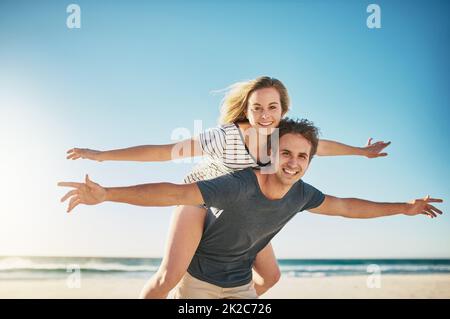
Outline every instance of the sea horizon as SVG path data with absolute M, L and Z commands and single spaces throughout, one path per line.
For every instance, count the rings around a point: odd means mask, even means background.
M 132 278 L 144 278 L 152 276 L 157 270 L 163 258 L 153 257 L 91 257 L 55 256 L 0 256 L 0 280 L 30 280 L 63 279 L 77 270 L 81 275 L 88 277 L 103 278 L 127 277 Z M 416 275 L 439 274 L 450 274 L 450 258 L 340 258 L 336 259 L 304 258 L 277 258 L 282 275 L 289 277 L 319 277 L 369 275 L 375 273 L 386 275 Z

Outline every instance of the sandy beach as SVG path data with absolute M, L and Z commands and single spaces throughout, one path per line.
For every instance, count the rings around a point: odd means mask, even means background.
M 450 275 L 382 275 L 379 288 L 367 288 L 367 276 L 353 276 L 310 278 L 295 278 L 283 277 L 277 285 L 260 298 L 286 298 L 291 299 L 330 298 L 450 298 Z M 126 298 L 137 298 L 140 290 L 147 279 L 125 278 L 82 278 L 80 288 L 69 288 L 67 280 L 1 280 L 0 285 L 0 298 L 55 298 L 59 299 L 74 298 L 105 298 L 109 299 Z
M 321 298 L 351 299 L 358 298 L 366 298 L 370 299 L 381 298 L 431 298 L 435 299 L 444 298 L 450 298 L 450 275 L 382 275 L 379 288 L 368 288 L 367 281 L 367 276 L 330 277 L 320 278 L 282 278 L 278 284 L 260 298 L 294 298 L 298 299 Z

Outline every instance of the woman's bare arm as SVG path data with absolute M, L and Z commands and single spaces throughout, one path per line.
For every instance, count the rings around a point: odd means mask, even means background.
M 365 146 L 361 147 L 357 147 L 348 145 L 334 141 L 328 140 L 319 140 L 317 151 L 317 156 L 329 156 L 352 155 L 365 156 L 369 158 L 373 158 L 387 156 L 387 153 L 382 152 L 391 142 L 387 142 L 379 141 L 375 143 L 371 144 L 372 138 L 370 138 L 368 142 Z
M 81 148 L 73 148 L 68 151 L 67 159 L 75 160 L 80 158 L 101 161 L 134 161 L 147 162 L 168 161 L 183 158 L 201 156 L 203 155 L 200 144 L 197 139 L 193 138 L 191 139 L 187 139 L 177 143 L 161 145 L 144 145 L 112 150 L 103 151 Z

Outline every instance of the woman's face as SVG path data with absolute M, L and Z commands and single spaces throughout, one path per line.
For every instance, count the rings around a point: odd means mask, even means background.
M 251 93 L 248 100 L 246 116 L 251 126 L 257 129 L 259 133 L 267 135 L 272 133 L 275 128 L 277 128 L 282 117 L 282 110 L 279 93 L 275 88 L 271 87 L 272 88 L 265 88 L 257 90 Z

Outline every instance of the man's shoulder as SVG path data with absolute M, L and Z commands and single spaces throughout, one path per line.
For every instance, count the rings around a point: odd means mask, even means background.
M 323 201 L 325 197 L 325 196 L 322 192 L 312 185 L 301 180 L 299 182 L 301 181 L 301 202 L 302 200 L 304 206 L 302 210 L 306 210 L 307 209 L 316 207 L 320 205 Z
M 241 170 L 235 171 L 227 175 L 225 183 L 231 187 L 235 188 L 235 190 L 242 194 L 250 194 L 255 192 L 259 185 L 257 176 L 253 168 L 246 168 Z
M 299 184 L 297 185 L 304 193 L 313 192 L 319 191 L 316 187 L 309 183 L 304 181 L 305 180 L 300 179 L 296 184 Z
M 222 181 L 228 180 L 231 183 L 247 184 L 251 184 L 253 182 L 255 174 L 252 168 L 244 168 L 246 169 L 236 170 L 228 173 L 219 177 Z
M 293 191 L 290 193 L 294 196 L 300 201 L 308 200 L 310 197 L 316 193 L 321 193 L 317 188 L 301 179 L 292 185 Z
M 232 172 L 213 179 L 200 181 L 197 184 L 200 191 L 207 206 L 223 209 L 228 208 L 235 205 L 242 202 L 240 201 L 248 197 L 248 194 L 255 190 L 254 183 L 251 178 L 252 171 L 244 170 Z
M 259 172 L 259 170 L 252 167 L 248 167 L 246 168 L 234 171 L 229 174 L 232 178 L 236 178 L 246 183 L 254 184 L 257 180 L 257 175 Z
M 239 183 L 240 184 L 250 184 L 252 183 L 254 178 L 251 176 L 254 175 L 253 170 L 252 168 L 246 168 L 244 169 L 238 170 L 230 172 L 212 179 L 200 181 L 197 183 L 208 183 L 227 184 L 231 184 L 235 185 Z

